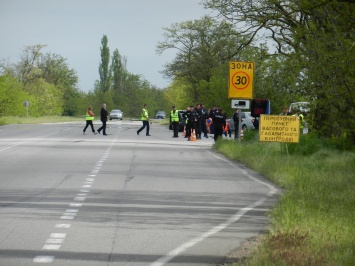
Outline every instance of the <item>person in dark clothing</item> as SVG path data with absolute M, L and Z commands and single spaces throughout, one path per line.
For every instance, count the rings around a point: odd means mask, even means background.
M 213 104 L 209 112 L 208 117 L 209 119 L 210 117 L 213 121 L 213 119 L 212 119 L 214 115 L 218 110 L 215 105 L 216 104 Z M 214 125 L 213 122 L 210 126 L 210 134 L 214 134 Z
M 214 141 L 216 142 L 218 138 L 218 137 L 222 136 L 223 132 L 223 129 L 226 125 L 226 117 L 224 114 L 222 109 L 220 107 L 216 113 L 215 111 L 214 117 L 213 115 L 212 119 L 214 126 Z
M 253 126 L 254 124 L 255 130 L 257 130 L 258 132 L 259 128 L 259 118 L 257 117 L 255 117 L 253 121 Z
M 108 114 L 107 110 L 106 109 L 106 104 L 104 104 L 106 103 L 102 104 L 102 106 L 100 114 L 100 119 L 102 123 L 102 126 L 96 131 L 100 134 L 101 131 L 103 131 L 103 135 L 106 136 L 107 136 L 106 131 L 106 125 Z
M 185 112 L 182 114 L 184 118 L 184 122 L 185 124 L 184 128 L 185 134 L 184 138 L 189 138 L 191 133 L 190 131 L 189 133 L 188 122 L 188 118 L 190 115 L 190 107 L 187 107 Z
M 191 107 L 188 107 L 185 113 L 186 119 L 187 119 L 186 126 L 186 135 L 187 141 L 190 141 L 190 137 L 191 137 L 192 130 L 195 130 L 195 114 L 193 106 L 189 106 Z
M 207 125 L 207 121 L 206 121 L 208 117 L 208 112 L 204 106 L 205 105 L 201 104 L 201 111 L 202 115 L 201 120 L 201 130 L 204 135 L 205 138 L 208 138 Z
M 233 117 L 234 126 L 235 130 L 235 134 L 234 138 L 238 138 L 239 134 L 239 109 L 236 109 L 234 113 L 232 119 Z
M 201 139 L 202 125 L 202 112 L 200 104 L 196 104 L 196 108 L 194 109 L 195 115 L 195 119 L 196 137 L 197 139 Z

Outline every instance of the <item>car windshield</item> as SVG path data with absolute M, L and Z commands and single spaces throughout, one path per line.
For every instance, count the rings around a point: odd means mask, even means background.
M 111 113 L 120 113 L 122 111 L 118 110 L 112 110 Z

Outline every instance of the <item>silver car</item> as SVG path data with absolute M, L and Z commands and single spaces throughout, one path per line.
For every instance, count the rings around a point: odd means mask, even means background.
M 241 112 L 241 118 L 242 116 L 241 123 L 241 127 L 243 130 L 244 131 L 252 129 L 256 129 L 255 128 L 253 124 L 254 120 L 254 117 L 251 116 L 251 112 Z M 230 129 L 231 129 L 233 133 L 235 129 L 234 124 L 233 117 L 229 118 L 231 119 L 227 119 L 227 123 L 229 124 Z
M 109 118 L 110 120 L 115 119 L 122 120 L 123 118 L 123 112 L 121 110 L 115 109 L 116 110 L 112 110 L 109 115 Z

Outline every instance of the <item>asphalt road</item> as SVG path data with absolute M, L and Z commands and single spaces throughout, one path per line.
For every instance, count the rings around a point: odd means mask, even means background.
M 274 205 L 279 191 L 269 182 L 241 165 L 235 163 L 212 151 L 213 138 L 189 142 L 181 136 L 177 139 L 172 138 L 172 132 L 155 122 L 151 127 L 151 137 L 146 137 L 144 130 L 138 137 L 136 133 L 142 122 L 110 121 L 108 125 L 108 136 L 93 135 L 88 128 L 86 136 L 81 133 L 85 123 L 73 123 L 0 126 L 0 265 L 8 266 L 17 265 L 125 265 L 211 265 L 219 263 L 246 238 L 256 235 L 267 226 L 267 211 Z

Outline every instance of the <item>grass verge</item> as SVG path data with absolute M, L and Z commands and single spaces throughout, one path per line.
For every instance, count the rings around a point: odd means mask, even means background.
M 250 132 L 240 144 L 232 140 L 221 139 L 212 147 L 217 151 L 232 159 L 237 160 L 267 177 L 276 184 L 284 188 L 284 192 L 274 209 L 269 213 L 271 224 L 267 234 L 262 243 L 242 265 L 355 265 L 355 221 L 354 217 L 355 209 L 355 153 L 351 151 L 339 151 L 327 143 L 312 135 L 302 136 L 299 144 L 264 143 L 259 141 L 256 135 Z
M 80 117 L 58 116 L 52 116 L 32 117 L 13 117 L 8 116 L 4 117 L 0 117 L 0 126 L 2 125 L 15 124 L 30 124 L 47 123 L 64 122 L 85 121 L 85 117 L 84 116 Z

